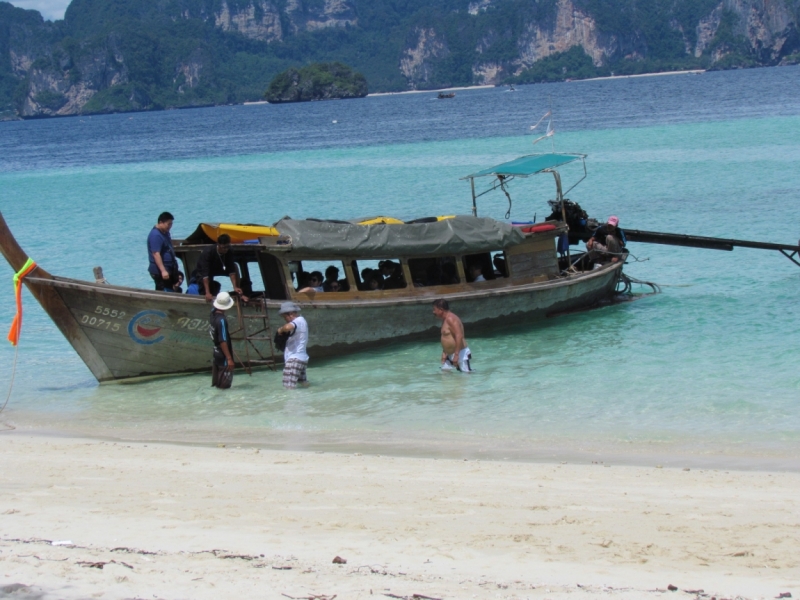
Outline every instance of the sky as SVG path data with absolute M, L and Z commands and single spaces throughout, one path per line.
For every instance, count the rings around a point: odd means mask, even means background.
M 36 10 L 40 12 L 44 19 L 53 21 L 63 19 L 66 9 L 71 0 L 13 0 L 9 3 L 19 8 Z

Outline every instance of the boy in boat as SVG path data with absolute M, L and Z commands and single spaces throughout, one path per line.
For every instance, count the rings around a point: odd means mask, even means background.
M 173 215 L 168 212 L 162 212 L 159 216 L 157 222 L 149 234 L 147 240 L 149 264 L 148 271 L 154 282 L 156 291 L 172 292 L 177 280 L 178 266 L 171 238 L 170 231 L 174 221 Z
M 278 313 L 283 316 L 286 323 L 277 330 L 277 334 L 285 334 L 289 336 L 285 346 L 284 355 L 283 386 L 288 389 L 295 389 L 299 383 L 302 387 L 308 385 L 306 370 L 309 359 L 306 349 L 308 341 L 308 325 L 305 319 L 298 314 L 301 310 L 300 306 L 292 302 L 283 302 Z
M 234 306 L 234 301 L 227 292 L 220 292 L 214 301 L 209 323 L 209 332 L 214 344 L 212 359 L 212 387 L 227 389 L 231 387 L 234 367 L 231 340 L 227 319 L 224 312 Z
M 455 368 L 462 372 L 472 372 L 470 363 L 471 354 L 464 336 L 464 329 L 463 324 L 459 317 L 450 311 L 448 302 L 444 299 L 436 299 L 433 304 L 433 315 L 442 320 L 441 335 L 441 343 L 443 350 L 441 360 L 441 369 L 446 372 Z

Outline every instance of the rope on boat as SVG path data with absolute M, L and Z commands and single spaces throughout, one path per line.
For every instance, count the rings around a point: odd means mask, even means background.
M 629 295 L 633 293 L 632 288 L 633 284 L 651 287 L 653 294 L 661 293 L 661 287 L 655 283 L 637 279 L 621 271 L 619 281 L 623 286 L 623 290 L 618 290 L 617 294 Z
M 6 407 L 10 399 L 13 387 L 16 371 L 17 362 L 19 346 L 15 345 L 14 359 L 12 369 L 11 379 L 10 379 L 8 392 L 3 405 L 0 409 L 0 413 L 2 413 Z M 0 432 L 5 431 L 10 431 L 16 429 L 15 427 L 7 423 L 2 423 L 5 427 L 5 429 L 0 429 Z
M 32 259 L 28 258 L 20 270 L 15 273 L 13 277 L 14 289 L 17 310 L 12 323 L 7 339 L 15 348 L 14 358 L 8 392 L 2 407 L 0 413 L 5 409 L 10 399 L 16 372 L 19 346 L 18 345 L 22 324 L 22 279 L 38 266 Z M 2 423 L 7 427 L 3 431 L 12 430 L 16 428 L 6 423 Z
M 12 345 L 16 346 L 18 343 L 22 325 L 22 297 L 21 293 L 22 287 L 22 279 L 38 266 L 32 259 L 28 258 L 22 268 L 14 274 L 13 279 L 17 310 L 15 315 L 7 338 Z
M 512 200 L 510 195 L 505 186 L 505 175 L 497 175 L 499 182 L 499 186 L 500 188 L 507 198 L 509 203 L 507 212 L 504 217 L 506 220 L 510 218 L 512 204 Z

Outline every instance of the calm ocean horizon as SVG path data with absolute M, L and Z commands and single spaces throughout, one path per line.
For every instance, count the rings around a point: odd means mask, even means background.
M 23 248 L 44 268 L 58 275 L 91 280 L 93 266 L 101 265 L 111 283 L 150 288 L 144 240 L 160 211 L 175 213 L 174 237 L 185 237 L 201 222 L 273 222 L 282 217 L 351 218 L 375 213 L 407 218 L 470 212 L 469 184 L 459 179 L 476 170 L 528 153 L 555 150 L 587 153 L 588 177 L 568 195 L 596 219 L 618 214 L 623 228 L 797 244 L 800 226 L 800 67 L 611 80 L 459 91 L 452 100 L 436 100 L 435 93 L 369 97 L 357 100 L 286 105 L 253 105 L 0 123 L 0 210 Z M 162 378 L 138 383 L 99 385 L 27 290 L 24 294 L 25 315 L 12 395 L 0 419 L 24 432 L 199 444 L 250 444 L 281 448 L 523 460 L 568 460 L 797 470 L 800 466 L 800 268 L 776 252 L 738 248 L 730 252 L 631 243 L 630 275 L 662 285 L 663 292 L 630 302 L 555 318 L 523 329 L 508 321 L 486 336 L 468 336 L 477 372 L 471 376 L 438 372 L 439 340 L 394 344 L 344 357 L 310 360 L 310 389 L 287 393 L 277 371 L 237 375 L 229 392 L 213 390 L 206 375 Z M 545 218 L 553 181 L 535 179 L 512 184 L 512 219 Z M 15 310 L 10 267 L 3 261 L 0 322 L 9 326 Z M 531 126 L 552 107 L 556 136 L 532 146 Z M 14 349 L 6 343 L 0 351 L 0 393 L 5 399 L 14 366 Z M 504 196 L 479 200 L 479 215 L 502 219 L 508 205 Z M 579 179 L 583 171 L 564 169 L 565 188 Z

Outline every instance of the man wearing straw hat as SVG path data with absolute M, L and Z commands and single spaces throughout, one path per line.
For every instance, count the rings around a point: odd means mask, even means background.
M 279 312 L 287 323 L 278 329 L 278 333 L 289 336 L 285 346 L 284 355 L 283 386 L 288 389 L 295 389 L 299 383 L 302 387 L 308 385 L 306 371 L 309 358 L 306 351 L 308 340 L 308 325 L 305 319 L 300 315 L 301 307 L 293 302 L 283 302 L 281 306 Z
M 234 301 L 228 292 L 220 292 L 213 302 L 213 308 L 209 321 L 209 332 L 214 344 L 212 363 L 212 387 L 226 389 L 231 388 L 234 368 L 230 332 L 225 312 L 234 306 Z

